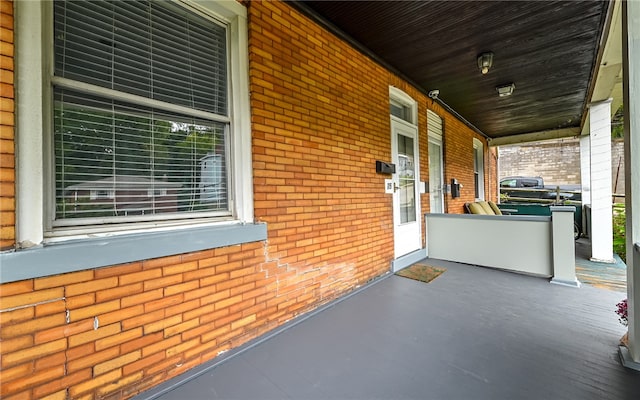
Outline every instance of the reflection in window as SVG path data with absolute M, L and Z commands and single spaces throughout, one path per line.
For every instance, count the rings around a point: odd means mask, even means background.
M 397 137 L 398 146 L 399 176 L 400 198 L 400 215 L 401 223 L 413 222 L 416 221 L 415 186 L 415 171 L 414 148 L 414 139 L 400 134 Z
M 390 103 L 390 114 L 403 120 L 410 123 L 413 123 L 412 107 L 401 103 L 391 98 Z
M 483 144 L 478 140 L 474 138 L 473 141 L 473 149 L 474 171 L 474 186 L 475 198 L 482 200 L 484 199 L 484 157 Z
M 510 179 L 512 180 L 503 180 L 500 184 L 501 187 L 515 188 L 516 186 L 516 180 L 514 179 Z
M 122 222 L 120 217 L 138 215 L 161 215 L 165 218 L 191 217 L 199 212 L 229 216 L 227 160 L 228 145 L 226 133 L 229 128 L 227 68 L 227 27 L 214 20 L 169 2 L 141 1 L 59 1 L 54 2 L 54 48 L 55 74 L 53 82 L 56 221 L 72 220 L 74 224 Z
M 57 219 L 100 217 L 114 217 L 126 215 L 147 215 L 167 213 L 228 210 L 224 154 L 225 124 L 174 115 L 140 107 L 131 107 L 114 101 L 97 99 L 62 90 L 56 90 L 54 111 L 56 168 L 56 215 Z

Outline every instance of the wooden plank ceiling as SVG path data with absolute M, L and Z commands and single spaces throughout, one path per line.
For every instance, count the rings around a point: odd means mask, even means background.
M 440 99 L 486 135 L 493 138 L 580 126 L 590 92 L 609 6 L 609 1 L 441 1 L 332 1 L 310 0 L 296 3 L 302 10 L 342 32 L 427 92 L 438 88 Z M 494 53 L 493 66 L 485 76 L 481 74 L 477 65 L 477 55 L 489 51 Z M 496 86 L 515 83 L 515 91 L 510 97 L 498 97 Z

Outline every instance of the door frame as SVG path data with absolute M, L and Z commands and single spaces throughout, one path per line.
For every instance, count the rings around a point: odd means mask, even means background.
M 444 121 L 440 116 L 431 110 L 427 110 L 428 145 L 429 144 L 433 143 L 439 146 L 440 152 L 440 187 L 435 189 L 441 191 L 440 200 L 441 212 L 445 214 L 446 208 L 445 209 L 444 172 L 444 154 L 443 125 Z M 430 179 L 430 185 L 429 189 L 430 195 L 430 212 L 433 212 L 433 200 L 431 196 L 431 193 L 434 188 L 432 184 L 431 173 L 432 173 L 431 164 L 431 153 L 429 150 L 428 159 Z
M 440 185 L 435 185 L 436 182 L 432 179 L 432 164 L 431 151 L 429 151 L 429 188 L 430 198 L 429 197 L 430 204 L 430 213 L 444 213 L 445 211 L 444 175 L 444 165 L 443 158 L 444 154 L 442 141 L 434 137 L 429 137 L 428 143 L 437 146 L 439 150 L 439 165 L 437 165 Z M 433 191 L 439 191 L 439 197 L 435 199 L 432 195 Z M 439 205 L 440 211 L 434 211 L 434 205 L 437 206 L 436 201 Z
M 395 272 L 425 258 L 427 254 L 422 239 L 422 228 L 420 186 L 420 168 L 419 137 L 420 133 L 418 127 L 418 104 L 416 100 L 400 89 L 389 85 L 390 136 L 392 151 L 393 162 L 397 164 L 397 148 L 395 142 L 396 128 L 396 123 L 400 126 L 414 130 L 414 138 L 415 188 L 416 216 L 417 232 L 416 234 L 418 245 L 415 251 L 411 251 L 401 256 L 396 255 L 396 214 L 395 210 L 398 202 L 399 194 L 394 193 L 392 203 L 392 214 L 394 249 L 393 259 L 391 263 L 391 270 Z M 392 181 L 397 187 L 399 178 L 396 174 L 392 174 Z
M 419 132 L 418 127 L 393 116 L 391 118 L 391 137 L 392 159 L 398 169 L 400 164 L 399 159 L 397 139 L 397 135 L 403 135 L 411 138 L 413 142 L 414 172 L 414 182 L 413 199 L 415 206 L 415 220 L 411 222 L 405 223 L 400 222 L 400 191 L 394 191 L 392 205 L 394 233 L 394 259 L 398 259 L 422 248 L 422 232 L 420 186 L 420 165 L 419 142 Z M 399 187 L 399 170 L 392 177 L 394 188 Z

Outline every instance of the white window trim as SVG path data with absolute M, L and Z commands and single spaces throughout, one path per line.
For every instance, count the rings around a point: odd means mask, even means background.
M 401 121 L 405 122 L 415 126 L 417 123 L 418 112 L 417 107 L 417 101 L 415 100 L 405 92 L 398 88 L 393 86 L 389 86 L 389 94 L 390 100 L 393 100 L 411 109 L 411 121 L 406 121 L 402 119 L 392 116 L 393 120 Z
M 398 88 L 393 86 L 389 86 L 389 98 L 390 102 L 393 100 L 411 109 L 411 121 L 408 121 L 390 114 L 390 120 L 391 124 L 395 123 L 405 125 L 416 129 L 416 139 L 414 145 L 414 159 L 417 164 L 415 177 L 416 185 L 415 195 L 417 200 L 420 198 L 419 181 L 420 183 L 420 148 L 419 141 L 420 133 L 417 125 L 418 117 L 418 102 L 405 92 Z M 420 200 L 418 200 L 416 210 L 417 210 L 417 217 L 419 220 L 420 208 Z
M 480 165 L 478 169 L 478 192 L 479 196 L 476 201 L 485 200 L 484 174 L 485 161 L 484 152 L 484 146 L 482 142 L 476 138 L 473 138 L 473 153 L 474 167 L 473 165 L 474 176 L 476 172 L 476 156 L 480 156 L 479 161 L 480 161 Z
M 53 152 L 51 128 L 51 89 L 50 80 L 53 74 L 53 16 L 52 3 L 45 1 L 17 1 L 15 5 L 16 121 L 16 240 L 18 249 L 47 243 L 48 237 L 54 236 L 51 226 L 55 205 L 53 201 L 55 172 L 53 165 Z M 231 147 L 229 169 L 231 174 L 229 199 L 234 222 L 243 223 L 253 223 L 253 201 L 249 89 L 247 13 L 246 8 L 235 1 L 190 0 L 177 0 L 182 4 L 210 15 L 228 24 L 230 89 L 231 95 L 230 110 L 231 122 L 230 143 Z M 156 222 L 147 225 L 146 232 L 165 229 L 170 225 L 183 226 L 188 217 L 184 220 L 168 221 L 164 224 Z M 102 229 L 92 232 L 86 228 L 86 233 L 78 235 L 77 230 L 69 238 L 76 239 L 99 235 L 109 236 L 114 233 Z M 202 219 L 192 219 L 190 223 L 195 227 L 201 224 L 212 224 L 212 218 Z M 138 230 L 145 225 L 132 224 L 130 228 L 119 232 L 125 233 Z
M 443 119 L 438 114 L 431 110 L 427 110 L 427 123 L 428 137 L 438 141 L 442 143 L 443 139 L 444 123 Z M 438 120 L 440 127 L 439 131 L 434 131 L 436 130 L 429 129 L 430 125 L 437 122 Z
M 167 189 L 163 189 L 165 188 L 161 189 L 147 189 L 147 198 L 150 198 L 167 196 Z
M 44 178 L 43 124 L 45 120 L 43 102 L 45 54 L 45 33 L 49 25 L 45 25 L 45 6 L 42 2 L 29 1 L 23 2 L 19 1 L 14 3 L 15 11 L 15 39 L 16 113 L 16 239 L 18 247 L 30 247 L 43 241 L 44 201 Z M 20 110 L 29 110 L 28 114 Z
M 90 197 L 89 195 L 90 200 L 110 199 L 114 199 L 115 195 L 114 194 L 114 190 L 108 189 L 109 190 L 101 189 L 91 189 L 90 192 Z M 106 192 L 106 195 L 104 195 L 100 192 Z

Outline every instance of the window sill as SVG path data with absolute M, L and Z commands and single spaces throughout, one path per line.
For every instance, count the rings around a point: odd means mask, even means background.
M 200 227 L 189 229 L 135 234 L 71 241 L 4 253 L 0 253 L 0 283 L 4 283 L 108 266 L 173 255 L 266 240 L 267 236 L 267 224 L 237 224 L 215 227 Z

